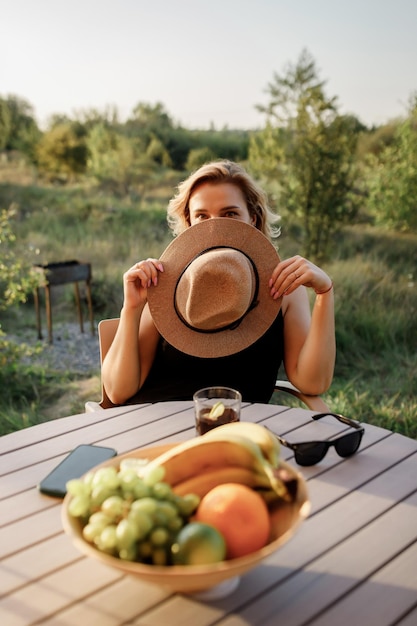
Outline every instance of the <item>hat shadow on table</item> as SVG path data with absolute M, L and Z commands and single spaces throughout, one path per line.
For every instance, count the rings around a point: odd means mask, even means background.
M 266 332 L 278 314 L 282 299 L 275 300 L 271 297 L 268 282 L 275 267 L 279 261 L 279 256 L 273 245 L 263 233 L 253 226 L 237 220 L 226 218 L 212 218 L 188 228 L 170 243 L 160 258 L 164 266 L 164 272 L 159 274 L 158 285 L 148 290 L 148 302 L 152 317 L 159 332 L 169 343 L 182 352 L 199 357 L 212 358 L 230 355 L 247 348 Z

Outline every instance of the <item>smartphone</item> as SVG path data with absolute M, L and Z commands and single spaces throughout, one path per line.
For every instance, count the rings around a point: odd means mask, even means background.
M 84 474 L 94 467 L 107 460 L 117 455 L 117 451 L 111 448 L 93 445 L 79 445 L 52 470 L 38 485 L 38 489 L 44 494 L 56 497 L 63 498 L 66 494 L 66 483 L 72 479 L 79 478 Z

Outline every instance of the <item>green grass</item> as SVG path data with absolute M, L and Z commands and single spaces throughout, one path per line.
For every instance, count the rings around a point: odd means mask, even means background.
M 368 423 L 373 423 L 417 439 L 417 275 L 417 236 L 389 233 L 369 226 L 353 225 L 339 233 L 336 256 L 323 267 L 332 277 L 335 284 L 337 359 L 334 382 L 324 398 L 332 409 Z M 70 188 L 35 185 L 0 184 L 0 207 L 5 208 L 13 202 L 18 206 L 17 237 L 23 253 L 33 264 L 74 259 L 92 262 L 93 270 L 93 300 L 96 320 L 119 315 L 122 299 L 122 273 L 138 259 L 159 255 L 171 239 L 166 223 L 166 204 L 176 181 L 170 180 L 148 191 L 146 196 L 132 195 L 122 198 L 105 193 L 91 185 L 80 185 Z M 3 367 L 1 375 L 0 434 L 44 420 L 48 407 L 62 395 L 69 382 L 74 385 L 74 373 L 60 374 L 14 364 L 15 371 Z M 9 333 L 36 323 L 32 302 L 15 311 L 0 314 L 0 321 L 4 330 Z M 62 292 L 62 299 L 54 309 L 54 316 L 63 319 L 68 315 L 73 316 L 72 289 Z M 281 257 L 297 253 L 296 243 L 283 235 L 279 243 Z M 78 410 L 82 410 L 82 403 L 74 403 Z
M 0 409 L 0 435 L 6 434 L 46 420 L 43 411 L 53 403 L 58 402 L 60 397 L 65 393 L 74 377 L 70 372 L 52 372 L 37 364 L 37 358 L 42 348 L 37 346 L 33 347 L 26 344 L 15 344 L 11 341 L 3 340 L 0 344 L 0 387 L 2 391 Z

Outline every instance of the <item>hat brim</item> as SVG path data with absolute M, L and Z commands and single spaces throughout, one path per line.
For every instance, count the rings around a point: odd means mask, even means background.
M 280 259 L 276 249 L 264 234 L 253 226 L 237 220 L 225 218 L 212 218 L 188 228 L 170 243 L 160 258 L 164 266 L 164 272 L 159 274 L 157 287 L 148 288 L 148 302 L 152 318 L 159 332 L 166 341 L 182 352 L 196 357 L 211 358 L 226 356 L 240 351 L 250 346 L 268 330 L 278 314 L 282 299 L 275 300 L 271 297 L 268 282 L 273 271 Z M 186 266 L 201 252 L 214 246 L 223 246 L 241 251 L 249 257 L 256 268 L 259 278 L 258 304 L 247 314 L 236 328 L 212 333 L 202 333 L 186 326 L 175 311 L 174 300 L 178 278 Z

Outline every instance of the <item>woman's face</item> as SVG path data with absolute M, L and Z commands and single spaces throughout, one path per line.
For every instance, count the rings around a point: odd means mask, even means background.
M 222 217 L 235 219 L 250 224 L 255 224 L 255 219 L 250 215 L 245 198 L 239 187 L 229 183 L 224 183 L 214 184 L 207 182 L 199 186 L 192 194 L 189 201 L 190 223 L 191 226 L 208 219 Z

